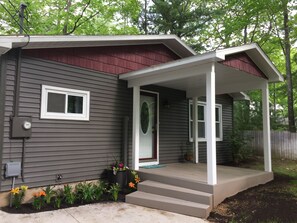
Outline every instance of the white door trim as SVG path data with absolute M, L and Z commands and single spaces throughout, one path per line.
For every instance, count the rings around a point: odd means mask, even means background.
M 156 141 L 157 159 L 156 161 L 148 162 L 143 161 L 139 160 L 139 166 L 157 165 L 159 164 L 159 92 L 152 91 L 146 90 L 140 90 L 140 94 L 141 96 L 141 92 L 145 92 L 149 93 L 154 94 L 157 96 L 157 103 L 156 107 L 157 111 L 155 112 L 157 112 L 156 116 L 157 114 L 157 118 L 156 129 L 157 132 L 156 137 Z

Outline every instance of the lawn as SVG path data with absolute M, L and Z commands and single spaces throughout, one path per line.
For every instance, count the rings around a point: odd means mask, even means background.
M 232 197 L 228 198 L 214 209 L 211 213 L 208 219 L 211 222 L 249 222 L 254 223 L 258 222 L 267 223 L 284 223 L 297 222 L 297 161 L 281 159 L 274 159 L 273 162 L 274 180 L 266 184 L 251 188 Z M 258 157 L 240 165 L 239 167 L 263 170 L 263 158 Z

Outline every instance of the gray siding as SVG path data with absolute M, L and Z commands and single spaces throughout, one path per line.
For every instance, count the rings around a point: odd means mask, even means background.
M 32 137 L 26 141 L 25 180 L 25 184 L 32 186 L 41 186 L 56 183 L 55 178 L 56 174 L 63 174 L 63 179 L 62 183 L 82 180 L 95 179 L 99 177 L 102 172 L 110 163 L 114 161 L 114 157 L 118 157 L 121 150 L 121 139 L 122 117 L 131 115 L 132 101 L 132 91 L 128 89 L 126 82 L 118 80 L 117 76 L 112 76 L 52 62 L 44 61 L 36 59 L 23 58 L 22 65 L 20 97 L 20 116 L 32 116 Z M 42 84 L 81 90 L 89 90 L 91 95 L 90 112 L 90 121 L 40 120 L 40 104 L 41 88 Z M 13 105 L 13 97 L 15 61 L 10 57 L 7 68 L 7 86 L 6 90 L 4 134 L 3 155 L 3 163 L 7 162 L 11 160 L 17 161 L 21 161 L 22 139 L 9 139 L 9 133 L 10 129 L 9 118 L 12 113 Z M 11 180 L 3 180 L 2 185 L 2 190 L 6 190 L 10 189 Z M 16 183 L 21 183 L 20 179 Z
M 122 130 L 122 120 L 124 116 L 129 116 L 129 162 L 131 166 L 132 112 L 132 90 L 127 88 L 127 82 L 118 80 L 116 76 L 100 73 L 59 63 L 24 57 L 22 63 L 19 116 L 32 116 L 32 137 L 26 140 L 25 155 L 25 184 L 31 187 L 55 184 L 56 174 L 63 174 L 62 183 L 93 179 L 97 179 L 108 165 L 114 161 L 114 157 L 119 157 L 121 152 Z M 144 88 L 150 90 L 159 92 L 160 124 L 160 163 L 169 163 L 178 162 L 182 156 L 181 146 L 188 142 L 188 103 L 185 92 L 156 86 L 149 86 Z M 41 86 L 44 84 L 54 86 L 91 91 L 90 110 L 90 121 L 48 120 L 40 118 Z M 15 71 L 15 60 L 10 56 L 7 66 L 4 133 L 3 152 L 3 163 L 10 161 L 21 161 L 22 151 L 22 139 L 9 139 L 10 129 L 10 117 L 13 111 L 13 102 Z M 217 97 L 217 103 L 223 104 L 223 114 L 224 138 L 230 132 L 232 125 L 232 99 L 226 95 Z M 217 143 L 218 162 L 230 161 L 231 154 L 226 140 Z M 200 149 L 199 153 L 201 163 L 206 161 L 205 143 L 199 143 Z M 10 190 L 11 180 L 5 180 L 2 173 L 2 190 Z M 165 101 L 169 101 L 170 109 L 163 106 Z M 17 183 L 23 183 L 18 178 Z
M 217 95 L 216 98 L 216 103 L 222 105 L 222 109 L 223 131 L 223 141 L 218 141 L 216 142 L 217 152 L 217 163 L 224 163 L 232 161 L 232 154 L 231 149 L 229 145 L 229 139 L 228 139 L 232 131 L 233 123 L 233 98 L 228 95 Z M 200 142 L 199 145 L 199 161 L 202 162 L 206 162 L 207 157 L 206 156 L 206 142 Z M 204 101 L 205 101 L 205 97 L 202 97 L 197 100 Z
M 188 147 L 192 146 L 189 142 L 189 124 L 188 120 L 189 110 L 188 101 L 186 98 L 186 92 L 157 86 L 148 86 L 143 89 L 159 92 L 159 115 L 160 120 L 159 129 L 160 139 L 159 137 L 160 159 L 160 163 L 172 163 L 180 161 L 183 157 L 183 152 Z M 223 141 L 217 141 L 217 163 L 224 163 L 232 161 L 232 156 L 229 144 L 228 138 L 232 130 L 233 104 L 233 99 L 228 95 L 216 95 L 216 103 L 222 105 L 223 133 Z M 206 162 L 206 142 L 199 142 L 199 162 Z M 169 102 L 171 108 L 166 108 L 164 105 L 165 100 Z M 199 101 L 205 101 L 205 97 L 200 97 Z

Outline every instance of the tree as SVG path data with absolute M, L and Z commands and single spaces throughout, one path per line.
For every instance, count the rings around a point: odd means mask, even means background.
M 74 34 L 124 34 L 135 34 L 139 32 L 136 26 L 132 22 L 138 15 L 140 11 L 140 5 L 138 0 L 82 0 L 78 1 L 74 0 L 27 0 L 26 22 L 25 27 L 28 34 L 61 34 L 65 35 Z M 12 0 L 4 0 L 4 6 L 0 7 L 0 34 L 10 34 L 17 33 L 19 28 L 18 19 L 18 10 L 21 0 L 15 0 L 12 4 Z M 15 19 L 11 19 L 13 15 Z
M 149 8 L 148 13 L 143 12 L 142 16 L 146 18 L 142 18 L 140 26 L 144 31 L 150 34 L 174 34 L 186 41 L 193 43 L 194 48 L 200 49 L 201 44 L 197 41 L 190 41 L 194 38 L 199 38 L 199 32 L 206 27 L 207 23 L 211 21 L 211 10 L 206 2 L 202 0 L 152 0 L 153 4 Z

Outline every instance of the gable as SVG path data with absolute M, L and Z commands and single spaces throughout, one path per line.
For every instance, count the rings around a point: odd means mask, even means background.
M 67 48 L 33 49 L 24 50 L 23 54 L 27 56 L 53 61 L 66 64 L 89 69 L 101 72 L 118 75 L 141 69 L 147 67 L 175 60 L 181 58 L 162 44 L 156 44 L 154 45 L 114 46 L 94 47 Z
M 226 56 L 224 61 L 223 61 L 218 62 L 224 65 L 227 66 L 243 71 L 252 75 L 266 79 L 268 79 L 266 76 L 258 67 L 246 53 L 235 53 L 237 54 L 228 55 Z

